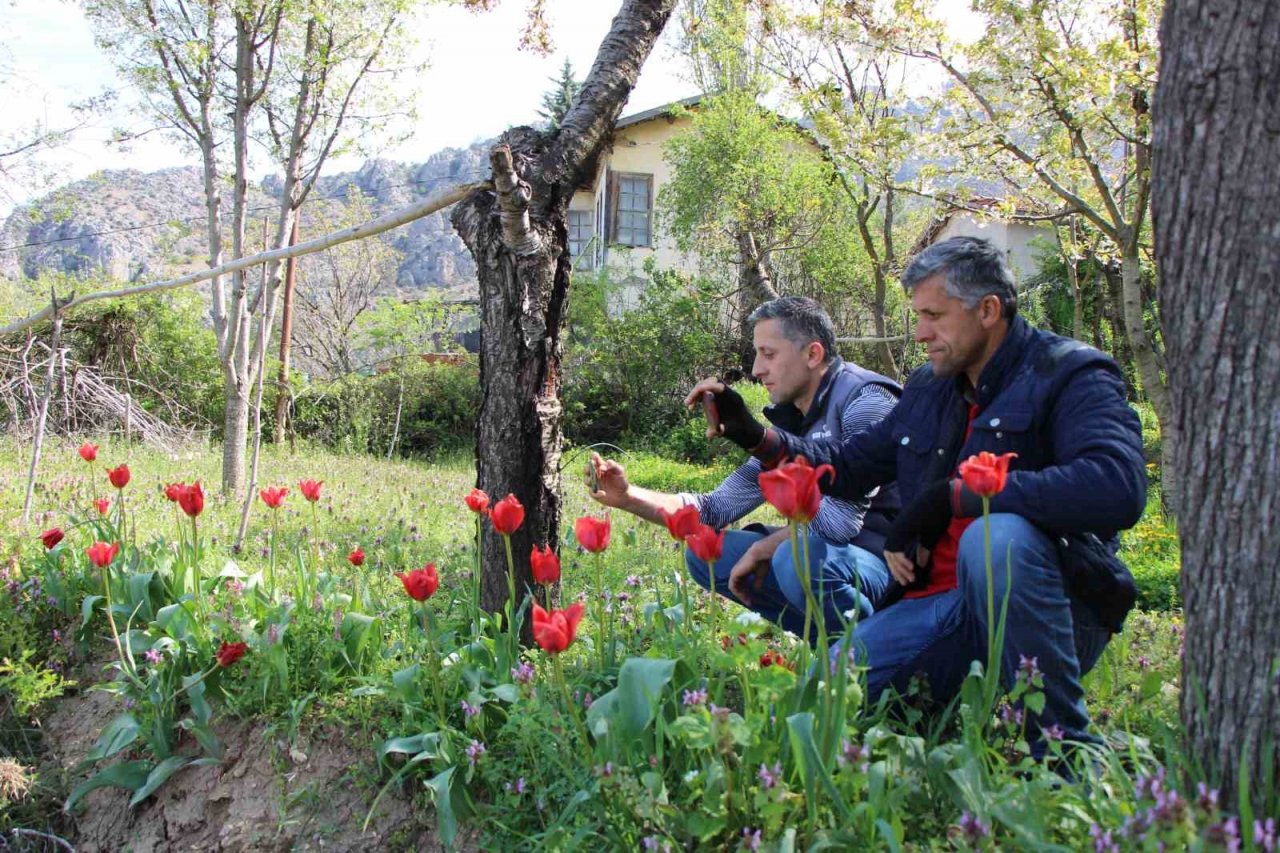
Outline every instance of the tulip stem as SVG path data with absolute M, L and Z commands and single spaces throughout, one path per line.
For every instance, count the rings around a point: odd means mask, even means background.
M 554 669 L 566 706 L 566 713 L 571 717 L 583 740 L 583 748 L 587 755 L 587 763 L 589 767 L 592 763 L 591 750 L 591 743 L 588 729 L 578 712 L 578 708 L 568 687 L 567 679 L 564 674 L 559 654 L 550 654 Z
M 606 636 L 603 573 L 603 569 L 601 557 L 601 552 L 596 552 L 595 559 L 595 573 L 596 600 L 595 605 L 600 668 L 602 674 L 607 669 L 605 648 Z
M 518 662 L 520 640 L 517 625 L 518 608 L 516 598 L 516 590 L 515 567 L 510 535 L 504 532 L 503 537 L 508 569 L 508 632 L 510 636 L 510 658 L 513 664 Z
M 440 683 L 443 677 L 443 667 L 435 646 L 433 627 L 428 603 L 425 599 L 421 602 L 422 622 L 422 627 L 426 637 L 430 665 L 434 672 L 429 679 L 434 702 L 442 726 L 446 721 L 446 713 L 443 702 L 443 696 Z
M 106 615 L 114 644 L 117 650 L 123 672 L 129 676 L 130 671 L 119 636 L 112 610 L 113 609 L 110 586 L 110 564 L 102 566 Z
M 481 599 L 482 545 L 482 535 L 481 516 L 477 513 L 474 518 L 475 528 L 475 543 L 472 578 L 473 593 L 472 598 L 472 606 L 474 621 L 474 629 L 478 637 L 480 632 L 482 604 Z
M 271 601 L 274 602 L 276 589 L 275 580 L 276 543 L 278 522 L 278 509 L 272 509 L 272 528 L 270 540 L 268 593 Z
M 711 599 L 710 598 L 711 624 L 712 629 L 711 636 L 713 644 L 717 639 L 719 634 L 719 620 L 720 614 L 718 598 L 716 587 L 715 560 L 708 560 L 708 570 Z

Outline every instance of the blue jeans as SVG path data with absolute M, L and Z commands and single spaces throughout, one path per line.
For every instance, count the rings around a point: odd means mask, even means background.
M 991 522 L 992 584 L 997 619 L 1007 593 L 1009 602 L 1000 661 L 1001 683 L 1006 690 L 1013 685 L 1022 658 L 1035 658 L 1044 681 L 1045 707 L 1038 720 L 1029 720 L 1029 736 L 1034 741 L 1039 730 L 1058 725 L 1069 740 L 1097 742 L 1088 732 L 1089 721 L 1080 680 L 1096 663 L 1111 635 L 1090 610 L 1065 592 L 1055 542 L 1019 515 L 992 514 Z M 987 661 L 987 586 L 982 518 L 969 525 L 959 543 L 956 589 L 923 598 L 905 599 L 857 625 L 852 637 L 855 652 L 868 670 L 868 695 L 873 702 L 888 686 L 903 691 L 914 674 L 927 675 L 933 697 L 945 702 L 956 693 L 968 672 L 971 660 Z
M 850 617 L 844 615 L 856 610 L 858 620 L 869 617 L 890 583 L 886 563 L 878 555 L 852 545 L 836 546 L 811 533 L 808 538 L 811 583 L 815 596 L 823 605 L 825 621 L 830 634 L 835 636 Z M 731 570 L 752 544 L 763 538 L 763 534 L 748 531 L 730 530 L 725 532 L 722 556 L 715 564 L 715 592 L 798 635 L 804 634 L 805 599 L 790 541 L 785 541 L 773 554 L 770 571 L 765 575 L 760 589 L 752 589 L 752 605 L 747 605 L 729 591 L 728 580 Z M 690 576 L 705 589 L 711 589 L 708 565 L 686 548 L 686 563 Z

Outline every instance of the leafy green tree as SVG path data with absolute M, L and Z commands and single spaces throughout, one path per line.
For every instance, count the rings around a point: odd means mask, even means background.
M 561 122 L 581 88 L 581 82 L 575 78 L 570 60 L 566 57 L 558 78 L 552 78 L 553 87 L 542 96 L 542 109 L 537 112 L 546 122 L 547 129 L 553 131 L 559 128 Z
M 948 37 L 943 22 L 929 14 L 923 2 L 896 3 L 892 17 L 877 18 L 874 12 L 849 4 L 850 12 L 868 39 L 903 55 L 926 60 L 943 71 L 951 84 L 933 101 L 943 119 L 932 136 L 934 167 L 921 171 L 922 189 L 949 197 L 964 196 L 957 175 L 969 182 L 983 177 L 1005 189 L 1007 213 L 1019 205 L 1049 211 L 1051 216 L 1078 215 L 1105 237 L 1099 253 L 1115 256 L 1120 266 L 1124 327 L 1141 382 L 1165 432 L 1163 482 L 1168 505 L 1176 506 L 1177 480 L 1169 453 L 1176 440 L 1176 425 L 1171 419 L 1154 301 L 1148 297 L 1142 275 L 1144 256 L 1149 250 L 1151 100 L 1156 78 L 1157 26 L 1163 0 L 982 0 L 974 5 L 984 24 L 983 37 L 964 45 Z

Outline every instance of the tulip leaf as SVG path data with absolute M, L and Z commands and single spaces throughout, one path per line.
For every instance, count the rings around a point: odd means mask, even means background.
M 193 633 L 194 619 L 186 607 L 184 602 L 177 602 L 161 608 L 156 615 L 156 624 L 172 638 L 183 641 L 189 641 L 193 639 Z
M 344 617 L 340 630 L 348 662 L 353 668 L 357 668 L 358 664 L 372 639 L 380 636 L 380 631 L 375 630 L 379 620 L 366 614 L 354 613 L 347 613 Z
M 155 571 L 135 573 L 128 578 L 128 591 L 129 599 L 126 603 L 126 609 L 131 613 L 137 612 L 143 619 L 150 621 L 153 617 L 153 611 L 150 587 L 155 576 Z
M 155 766 L 146 777 L 144 784 L 136 789 L 129 803 L 130 807 L 135 806 L 154 792 L 177 771 L 192 763 L 193 759 L 189 756 L 175 755 L 165 759 Z
M 246 577 L 245 573 L 241 570 L 236 562 L 232 560 L 227 560 L 218 576 L 220 578 L 229 578 L 242 579 Z
M 846 825 L 852 822 L 852 816 L 846 803 L 835 787 L 827 770 L 824 766 L 815 739 L 813 727 L 815 718 L 809 711 L 790 715 L 786 721 L 794 759 L 800 771 L 805 786 L 807 803 L 817 804 L 817 784 L 822 785 L 839 814 Z
M 73 789 L 64 806 L 64 811 L 69 811 L 89 792 L 102 787 L 119 787 L 133 791 L 145 784 L 153 766 L 152 762 L 143 760 L 118 763 L 107 767 Z
M 128 712 L 114 718 L 105 728 L 84 760 L 82 764 L 89 764 L 116 754 L 134 742 L 140 733 L 140 725 L 134 716 Z
M 424 783 L 437 810 L 437 830 L 446 849 L 451 849 L 457 835 L 459 818 L 465 818 L 469 813 L 464 793 L 454 780 L 455 764 Z
M 100 595 L 87 595 L 81 605 L 81 613 L 82 619 L 81 624 L 81 628 L 86 627 L 91 620 L 93 611 L 97 603 L 104 600 L 104 596 Z
M 417 694 L 416 682 L 421 669 L 420 664 L 415 663 L 394 673 L 392 677 L 393 684 L 397 692 L 406 700 L 413 700 Z
M 628 658 L 619 671 L 617 687 L 595 700 L 587 714 L 588 727 L 598 740 L 611 735 L 617 745 L 629 744 L 652 723 L 657 712 L 663 691 L 675 673 L 676 661 L 668 659 Z
M 440 743 L 441 737 L 438 732 L 430 732 L 417 735 L 390 739 L 384 742 L 378 750 L 378 758 L 382 759 L 393 753 L 411 755 L 415 757 L 422 756 L 429 759 L 440 757 Z

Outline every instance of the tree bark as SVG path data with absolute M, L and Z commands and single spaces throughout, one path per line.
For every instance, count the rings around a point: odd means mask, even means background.
M 1162 55 L 1154 114 L 1153 211 L 1177 467 L 1185 473 L 1180 531 L 1186 623 L 1181 711 L 1193 760 L 1223 792 L 1226 803 L 1238 802 L 1237 780 L 1245 775 L 1254 807 L 1274 797 L 1275 771 L 1280 761 L 1280 618 L 1280 489 L 1280 419 L 1280 281 L 1280 179 L 1280 124 L 1274 111 L 1280 95 L 1280 18 L 1274 4 L 1237 0 L 1169 0 L 1161 26 Z
M 274 443 L 278 446 L 283 443 L 288 425 L 289 412 L 292 396 L 289 381 L 294 305 L 294 294 L 296 283 L 297 257 L 290 257 L 286 263 L 281 323 L 280 362 L 276 391 Z M 292 247 L 298 243 L 300 215 L 294 215 L 289 244 Z
M 626 0 L 602 43 L 592 69 L 556 133 L 544 133 L 525 127 L 510 129 L 491 153 L 494 189 L 475 192 L 455 208 L 451 221 L 476 261 L 480 292 L 481 336 L 480 359 L 481 404 L 476 427 L 478 484 L 497 501 L 511 492 L 526 508 L 525 522 L 511 538 L 519 591 L 533 586 L 528 559 L 533 544 L 559 543 L 561 426 L 560 383 L 561 338 L 571 267 L 567 246 L 567 207 L 575 187 L 592 167 L 638 77 L 641 66 L 670 15 L 676 0 Z M 482 605 L 489 611 L 500 611 L 507 597 L 505 548 L 499 536 L 486 524 L 482 579 Z M 526 619 L 526 643 L 532 624 Z

